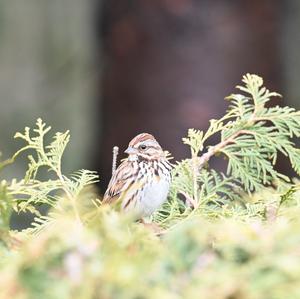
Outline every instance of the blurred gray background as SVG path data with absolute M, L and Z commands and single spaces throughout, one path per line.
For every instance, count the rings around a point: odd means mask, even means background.
M 119 145 L 123 150 L 130 138 L 142 131 L 153 133 L 164 147 L 172 152 L 177 160 L 189 154 L 180 141 L 189 127 L 205 129 L 210 118 L 216 118 L 224 113 L 226 102 L 222 99 L 232 92 L 235 85 L 239 83 L 242 75 L 248 72 L 256 73 L 263 76 L 268 87 L 285 95 L 282 103 L 299 108 L 300 90 L 300 0 L 278 1 L 269 0 L 235 1 L 173 0 L 101 0 L 0 0 L 0 148 L 2 159 L 7 158 L 21 145 L 12 139 L 15 132 L 33 124 L 39 116 L 53 127 L 53 131 L 71 130 L 71 142 L 67 150 L 63 165 L 66 173 L 82 168 L 98 170 L 102 180 L 101 186 L 104 190 L 110 175 L 112 145 Z M 2 178 L 23 177 L 24 165 L 20 159 L 1 174 Z
M 95 111 L 95 77 L 96 69 L 94 61 L 95 57 L 94 34 L 92 19 L 92 2 L 83 0 L 30 0 L 26 1 L 14 0 L 0 1 L 0 97 L 1 101 L 0 112 L 0 148 L 3 158 L 8 158 L 22 143 L 13 140 L 13 136 L 16 131 L 23 131 L 25 126 L 33 126 L 38 116 L 53 127 L 53 133 L 69 129 L 71 133 L 71 142 L 65 155 L 64 168 L 67 172 L 89 166 L 91 156 L 93 139 L 96 129 L 95 124 L 96 116 L 99 117 L 100 112 Z M 6 169 L 6 177 L 22 176 L 24 169 L 20 158 L 17 163 Z

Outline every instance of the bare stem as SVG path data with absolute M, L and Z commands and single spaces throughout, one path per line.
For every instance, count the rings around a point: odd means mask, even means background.
M 231 136 L 224 140 L 218 144 L 209 148 L 209 150 L 198 159 L 198 169 L 201 170 L 204 166 L 210 159 L 213 156 L 218 152 L 229 144 L 232 143 L 234 143 L 236 138 L 240 135 L 243 134 L 252 134 L 252 132 L 247 130 L 239 130 Z
M 198 188 L 197 179 L 199 171 L 197 160 L 197 156 L 196 155 L 192 155 L 192 159 L 193 177 L 193 203 L 194 209 L 197 202 L 198 204 Z
M 179 193 L 183 195 L 185 198 L 188 206 L 193 208 L 194 209 L 195 209 L 197 205 L 194 199 L 185 192 L 183 191 L 179 191 Z
M 6 160 L 0 162 L 0 170 L 5 167 L 13 163 L 14 162 L 14 158 L 10 158 Z
M 113 175 L 116 169 L 117 163 L 117 158 L 119 150 L 119 147 L 118 146 L 114 146 L 113 149 L 113 153 L 112 168 L 112 175 Z

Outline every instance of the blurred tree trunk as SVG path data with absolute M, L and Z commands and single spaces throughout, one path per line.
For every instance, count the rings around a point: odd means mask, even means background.
M 105 188 L 111 173 L 111 152 L 113 145 L 119 145 L 123 151 L 129 140 L 137 134 L 144 131 L 154 134 L 163 147 L 171 151 L 176 160 L 188 155 L 187 149 L 180 141 L 190 127 L 206 129 L 209 119 L 218 117 L 224 113 L 227 103 L 222 99 L 232 92 L 235 85 L 240 82 L 241 76 L 247 72 L 261 74 L 266 80 L 267 86 L 280 91 L 280 72 L 278 60 L 277 16 L 280 11 L 278 1 L 247 0 L 243 1 L 175 0 L 160 0 L 130 1 L 106 0 L 100 10 L 102 22 L 99 26 L 99 38 L 103 44 L 103 57 L 106 64 L 103 71 L 102 84 L 102 108 L 104 121 L 101 136 L 101 151 L 97 161 L 103 181 L 101 186 Z

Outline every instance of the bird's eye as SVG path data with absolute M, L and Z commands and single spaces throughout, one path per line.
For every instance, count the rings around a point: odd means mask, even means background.
M 146 145 L 141 145 L 138 147 L 142 150 L 145 150 L 146 149 Z

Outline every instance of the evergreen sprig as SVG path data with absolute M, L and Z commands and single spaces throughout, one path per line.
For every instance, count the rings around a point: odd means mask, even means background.
M 229 95 L 226 99 L 230 102 L 229 108 L 226 114 L 218 120 L 214 119 L 210 121 L 210 126 L 206 132 L 193 129 L 189 129 L 187 138 L 183 138 L 183 142 L 191 148 L 191 158 L 183 160 L 176 165 L 173 171 L 173 184 L 171 194 L 172 201 L 181 200 L 183 194 L 186 209 L 203 209 L 203 205 L 214 209 L 224 203 L 237 199 L 243 190 L 249 193 L 260 189 L 277 181 L 284 181 L 289 182 L 289 178 L 277 171 L 274 167 L 278 159 L 279 152 L 288 158 L 293 169 L 300 175 L 300 149 L 296 147 L 293 138 L 300 136 L 300 112 L 290 107 L 266 107 L 272 97 L 279 97 L 278 93 L 270 91 L 263 86 L 263 79 L 256 75 L 247 74 L 242 78 L 243 86 L 236 86 L 242 93 Z M 225 175 L 209 168 L 208 163 L 213 156 L 224 156 L 227 161 L 227 171 Z M 206 145 L 210 138 L 215 135 L 219 136 L 220 142 L 213 146 Z M 178 215 L 168 215 L 169 219 Z M 185 209 L 180 211 L 185 214 Z
M 36 128 L 31 132 L 30 128 L 26 127 L 23 133 L 17 132 L 14 137 L 24 140 L 26 144 L 14 155 L 13 160 L 24 151 L 32 150 L 33 154 L 28 155 L 29 162 L 26 174 L 25 179 L 20 181 L 13 180 L 8 188 L 10 197 L 11 195 L 17 204 L 17 211 L 27 211 L 29 210 L 37 215 L 35 228 L 41 223 L 45 224 L 45 219 L 49 220 L 49 217 L 41 216 L 36 208 L 37 205 L 44 204 L 55 209 L 61 209 L 61 205 L 66 197 L 71 206 L 77 221 L 82 221 L 79 209 L 78 199 L 83 189 L 99 181 L 98 176 L 95 171 L 84 170 L 80 170 L 76 172 L 68 177 L 63 174 L 61 164 L 63 155 L 70 138 L 69 130 L 63 133 L 58 132 L 52 138 L 52 142 L 46 146 L 45 141 L 45 136 L 52 129 L 39 118 L 36 123 Z M 43 166 L 55 176 L 47 180 L 38 180 L 38 173 Z

